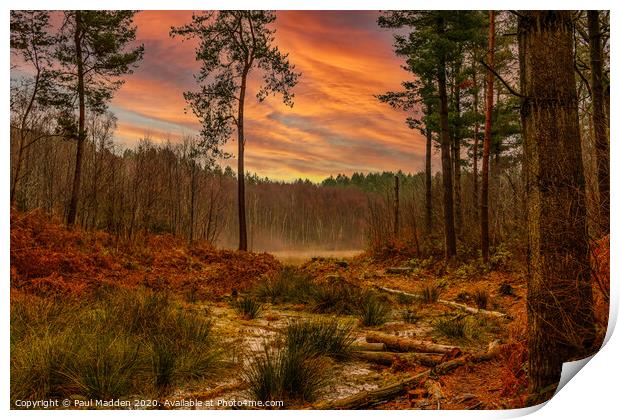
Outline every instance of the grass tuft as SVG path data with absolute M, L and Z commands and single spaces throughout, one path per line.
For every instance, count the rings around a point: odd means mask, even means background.
M 359 316 L 362 325 L 367 326 L 378 326 L 383 324 L 388 320 L 390 312 L 389 306 L 387 305 L 372 294 L 369 294 L 363 301 L 361 307 Z
M 238 313 L 245 319 L 254 319 L 258 317 L 262 311 L 263 305 L 251 297 L 244 297 L 234 303 L 234 306 Z
M 257 284 L 252 292 L 261 300 L 267 300 L 273 303 L 279 303 L 283 302 L 294 303 L 309 303 L 313 294 L 315 286 L 310 276 L 299 271 L 296 267 L 290 266 L 285 266 L 275 278 L 265 280 Z
M 270 350 L 266 345 L 263 354 L 252 361 L 245 372 L 244 377 L 249 386 L 249 391 L 253 398 L 260 401 L 277 400 L 288 402 L 313 402 L 327 383 L 327 376 L 328 366 L 324 358 L 310 356 L 306 351 L 287 346 L 278 350 Z
M 64 302 L 62 311 L 53 300 L 42 300 L 28 296 L 12 298 L 11 331 L 15 333 L 11 338 L 11 399 L 32 399 L 65 398 L 75 395 L 95 399 L 127 398 L 136 395 L 142 395 L 152 389 L 159 391 L 168 389 L 172 386 L 207 377 L 216 373 L 221 365 L 221 348 L 212 333 L 212 322 L 207 316 L 178 307 L 167 296 L 141 290 L 123 290 L 108 290 L 89 300 Z
M 291 349 L 297 352 L 306 352 L 310 357 L 326 356 L 341 360 L 347 359 L 351 353 L 351 345 L 354 340 L 352 334 L 353 324 L 341 324 L 335 319 L 323 319 L 314 321 L 295 321 L 290 323 L 283 332 L 285 345 L 286 348 Z
M 461 317 L 452 318 L 440 319 L 435 325 L 435 330 L 441 334 L 447 337 L 452 338 L 464 338 L 466 334 L 467 325 L 465 319 Z
M 420 295 L 423 302 L 428 304 L 437 302 L 439 298 L 440 294 L 440 290 L 438 285 L 434 283 L 428 283 L 421 286 L 419 291 L 419 295 Z

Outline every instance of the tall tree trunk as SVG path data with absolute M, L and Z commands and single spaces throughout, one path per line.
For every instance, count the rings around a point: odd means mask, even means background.
M 455 127 L 453 141 L 453 155 L 454 177 L 454 196 L 455 218 L 455 228 L 457 236 L 461 234 L 462 226 L 461 190 L 461 159 L 460 155 L 461 149 L 461 130 L 460 87 L 459 79 L 460 79 L 461 64 L 460 62 L 455 66 L 454 85 L 454 98 L 455 120 Z
M 489 191 L 489 158 L 490 152 L 493 99 L 494 75 L 490 70 L 487 70 L 486 94 L 485 105 L 485 126 L 483 147 L 482 170 L 481 199 L 481 203 L 480 207 L 481 211 L 480 219 L 481 233 L 481 250 L 483 261 L 487 265 L 489 261 L 489 207 L 488 203 Z M 487 63 L 491 70 L 494 66 L 494 50 L 495 28 L 495 11 L 489 11 L 489 17 L 490 21 L 489 28 L 489 37 L 487 57 Z
M 474 65 L 473 78 L 473 85 L 475 93 L 473 102 L 475 118 L 474 127 L 473 161 L 473 198 L 475 219 L 478 220 L 479 216 L 479 191 L 478 168 L 478 159 L 479 137 L 478 105 L 478 90 L 477 73 Z
M 400 206 L 399 199 L 399 179 L 398 175 L 394 175 L 394 183 L 395 181 L 394 188 L 395 197 L 394 206 L 394 224 L 393 228 L 395 240 L 399 235 L 399 204 Z
M 599 12 L 594 10 L 587 11 L 592 85 L 592 100 L 596 155 L 598 184 L 600 205 L 600 225 L 603 233 L 609 233 L 610 229 L 610 186 L 609 163 L 609 141 L 607 135 L 607 124 L 604 106 L 604 94 L 602 80 L 602 60 L 599 17 Z
M 432 143 L 432 131 L 428 128 L 426 128 L 426 145 L 425 168 L 425 224 L 427 237 L 432 233 L 432 182 L 431 165 Z
M 193 159 L 190 162 L 190 215 L 189 230 L 188 241 L 191 247 L 193 243 L 194 238 L 195 214 L 195 200 L 197 184 L 196 163 Z
M 586 212 L 585 181 L 581 151 L 577 95 L 574 69 L 572 17 L 570 11 L 523 11 L 518 26 L 521 90 L 524 97 L 521 110 L 524 144 L 524 168 L 526 176 L 528 231 L 528 290 L 529 366 L 531 403 L 539 403 L 550 397 L 559 379 L 563 362 L 589 353 L 593 344 L 594 332 Z
M 439 60 L 439 65 L 437 70 L 438 88 L 440 106 L 439 113 L 440 119 L 442 172 L 444 211 L 445 257 L 448 262 L 456 256 L 456 241 L 454 221 L 453 192 L 453 187 L 452 182 L 453 178 L 451 156 L 451 142 L 448 118 L 448 102 L 446 82 L 446 61 L 445 54 L 440 53 Z M 439 36 L 445 35 L 445 24 L 443 18 L 439 18 L 437 24 L 437 31 Z
M 247 251 L 247 228 L 246 223 L 245 188 L 244 154 L 245 139 L 244 136 L 244 102 L 246 90 L 247 70 L 244 70 L 242 77 L 239 99 L 238 115 L 237 120 L 238 142 L 238 207 L 239 241 L 239 250 L 243 251 Z
M 79 109 L 77 144 L 76 158 L 72 192 L 68 211 L 67 222 L 68 226 L 73 226 L 75 222 L 81 183 L 82 163 L 85 138 L 85 106 L 84 77 L 82 44 L 82 24 L 81 13 L 79 10 L 75 12 L 75 30 L 74 39 L 76 52 L 77 74 L 78 82 L 77 89 L 78 93 Z

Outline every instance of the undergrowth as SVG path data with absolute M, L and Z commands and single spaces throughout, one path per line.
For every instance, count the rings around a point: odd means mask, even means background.
M 143 395 L 156 395 L 165 392 L 175 385 L 209 377 L 215 374 L 222 364 L 220 346 L 212 331 L 212 321 L 203 315 L 179 307 L 165 295 L 142 290 L 106 291 L 94 299 L 75 302 L 64 302 L 27 295 L 17 295 L 11 299 L 11 399 L 43 399 L 76 396 L 88 399 L 124 398 Z

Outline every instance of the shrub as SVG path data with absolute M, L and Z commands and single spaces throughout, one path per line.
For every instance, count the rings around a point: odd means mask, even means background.
M 388 319 L 390 310 L 388 306 L 370 293 L 362 302 L 359 318 L 363 326 L 376 326 L 384 324 Z
M 351 345 L 354 340 L 352 336 L 353 325 L 349 324 L 341 324 L 335 319 L 324 319 L 315 321 L 294 321 L 287 326 L 283 333 L 286 347 L 295 351 L 302 352 L 306 352 L 311 356 L 327 356 L 341 360 L 345 359 L 351 354 Z
M 107 331 L 97 331 L 91 334 L 84 334 L 79 338 L 80 344 L 79 351 L 73 354 L 69 364 L 61 373 L 68 379 L 68 387 L 75 393 L 89 399 L 108 399 L 128 396 L 132 390 L 133 380 L 138 368 L 140 343 L 131 340 L 125 336 L 118 336 L 115 332 Z
M 33 334 L 22 340 L 11 344 L 10 383 L 10 392 L 12 402 L 18 399 L 27 400 L 42 400 L 47 398 L 65 396 L 68 392 L 67 379 L 64 374 L 76 350 L 71 336 L 65 332 L 59 333 L 46 332 L 40 335 Z
M 341 282 L 318 285 L 314 290 L 312 297 L 312 310 L 315 312 L 324 313 L 353 314 L 357 312 L 359 305 L 363 299 L 363 293 L 358 289 Z
M 435 324 L 435 330 L 441 334 L 447 337 L 454 338 L 464 338 L 466 335 L 466 327 L 467 327 L 465 319 L 461 317 L 441 319 Z
M 238 313 L 242 315 L 243 318 L 248 319 L 253 319 L 257 318 L 262 311 L 262 304 L 250 297 L 244 297 L 241 299 L 236 301 L 234 305 Z
M 178 383 L 210 376 L 217 371 L 221 357 L 220 347 L 213 336 L 211 320 L 203 314 L 182 310 L 163 295 L 150 292 L 125 290 L 115 291 L 110 290 L 91 301 L 76 303 L 66 302 L 64 310 L 59 310 L 56 302 L 33 300 L 30 307 L 18 298 L 12 302 L 11 331 L 15 333 L 11 338 L 11 399 L 39 399 L 68 397 L 75 395 L 96 399 L 120 398 L 143 393 L 152 387 L 161 390 Z M 39 319 L 35 313 L 38 309 Z
M 489 267 L 493 270 L 503 270 L 507 269 L 512 256 L 511 252 L 506 248 L 505 244 L 501 243 L 496 247 L 492 250 L 491 255 L 489 259 Z
M 285 266 L 275 278 L 271 279 L 267 279 L 257 284 L 254 289 L 254 293 L 260 300 L 268 300 L 274 303 L 282 302 L 299 303 L 309 303 L 311 299 L 315 287 L 310 276 L 300 272 L 297 268 L 290 266 Z
M 328 367 L 324 359 L 310 356 L 307 352 L 290 347 L 285 347 L 279 350 L 270 350 L 265 346 L 264 353 L 249 364 L 243 375 L 249 386 L 249 391 L 254 399 L 262 401 L 275 400 L 309 402 L 314 401 L 327 382 L 327 371 Z
M 439 298 L 440 292 L 439 286 L 434 283 L 426 283 L 420 287 L 419 294 L 423 302 L 428 304 L 436 302 Z
M 166 323 L 149 338 L 149 351 L 153 384 L 157 390 L 166 390 L 171 386 L 182 381 L 203 379 L 212 376 L 217 373 L 221 365 L 221 350 L 212 333 L 212 320 L 204 318 L 194 313 L 177 311 L 169 316 Z

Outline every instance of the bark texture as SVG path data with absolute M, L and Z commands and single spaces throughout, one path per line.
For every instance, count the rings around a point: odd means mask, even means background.
M 610 186 L 609 163 L 609 140 L 607 134 L 607 128 L 608 126 L 604 107 L 605 102 L 603 86 L 601 40 L 599 16 L 599 11 L 587 11 L 590 51 L 590 55 L 592 86 L 592 117 L 594 128 L 597 169 L 598 184 L 600 205 L 600 225 L 603 233 L 610 233 Z
M 526 174 L 528 230 L 528 288 L 529 368 L 532 403 L 542 402 L 551 396 L 559 379 L 563 362 L 584 356 L 591 351 L 594 333 L 586 216 L 585 183 L 581 151 L 577 96 L 573 58 L 573 31 L 570 11 L 530 11 L 523 13 L 519 20 L 518 34 L 521 75 L 521 92 L 524 97 L 521 112 L 524 142 L 524 169 Z

